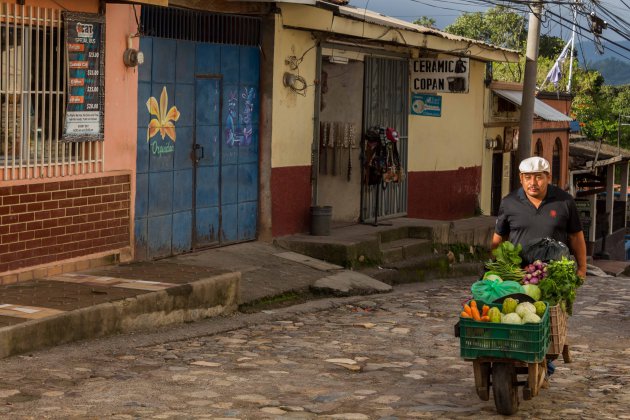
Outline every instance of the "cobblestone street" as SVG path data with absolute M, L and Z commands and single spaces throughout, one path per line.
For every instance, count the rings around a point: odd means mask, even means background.
M 326 299 L 284 309 L 206 321 L 148 334 L 125 335 L 65 346 L 1 361 L 0 414 L 3 418 L 145 418 L 168 419 L 201 418 L 259 419 L 268 418 L 311 419 L 315 418 L 356 419 L 459 418 L 497 418 L 493 400 L 481 401 L 475 393 L 472 364 L 459 358 L 459 340 L 453 336 L 453 326 L 473 279 L 459 278 L 396 287 L 393 293 L 360 298 Z M 626 327 L 630 316 L 630 283 L 627 278 L 590 278 L 579 291 L 574 316 L 570 319 L 569 338 L 574 363 L 565 364 L 559 359 L 550 386 L 530 401 L 521 401 L 516 418 L 566 419 L 570 418 L 609 419 L 629 418 L 630 394 L 630 330 Z

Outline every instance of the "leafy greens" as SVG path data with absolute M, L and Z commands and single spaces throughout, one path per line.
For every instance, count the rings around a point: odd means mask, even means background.
M 500 243 L 498 247 L 492 251 L 496 261 L 489 260 L 485 265 L 488 270 L 497 275 L 503 280 L 520 282 L 526 274 L 524 270 L 519 267 L 522 261 L 520 254 L 522 248 L 520 244 L 515 245 L 509 241 L 505 241 Z
M 583 284 L 583 280 L 577 275 L 576 271 L 575 262 L 562 256 L 562 260 L 552 261 L 547 265 L 547 276 L 540 281 L 539 286 L 541 293 L 541 300 L 545 300 L 552 306 L 559 304 L 566 304 L 567 314 L 572 315 L 573 303 L 575 301 L 577 288 Z

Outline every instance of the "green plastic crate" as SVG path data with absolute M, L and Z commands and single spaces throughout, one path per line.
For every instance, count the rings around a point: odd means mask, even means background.
M 485 357 L 512 359 L 532 363 L 544 361 L 549 345 L 549 306 L 546 302 L 546 309 L 539 324 L 524 324 L 520 325 L 484 322 L 476 321 L 469 318 L 460 318 L 460 356 L 465 359 L 475 359 Z M 487 304 L 491 307 L 497 307 L 501 309 L 502 304 Z M 483 306 L 483 302 L 478 302 L 479 309 Z

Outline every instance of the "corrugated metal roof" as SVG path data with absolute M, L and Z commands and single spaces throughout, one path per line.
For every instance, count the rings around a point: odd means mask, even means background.
M 534 113 L 541 118 L 548 121 L 572 121 L 572 118 L 560 112 L 549 105 L 538 99 L 535 99 L 534 108 Z M 507 90 L 501 89 L 493 89 L 494 92 L 509 101 L 521 107 L 522 99 L 522 91 Z
M 421 33 L 432 34 L 447 39 L 457 41 L 470 42 L 474 44 L 481 45 L 503 51 L 513 53 L 519 53 L 518 51 L 500 47 L 478 40 L 462 37 L 438 30 L 418 25 L 399 19 L 384 15 L 380 13 L 365 9 L 361 9 L 350 6 L 338 6 L 339 14 L 359 20 L 384 26 L 408 30 Z M 318 3 L 328 3 L 322 0 L 319 0 Z
M 350 18 L 391 28 L 397 28 L 425 34 L 429 34 L 454 41 L 469 42 L 473 44 L 490 48 L 512 54 L 520 54 L 519 51 L 496 46 L 482 41 L 450 34 L 439 30 L 418 25 L 399 19 L 384 15 L 380 13 L 366 9 L 361 9 L 351 6 L 340 5 L 327 0 L 227 0 L 231 1 L 258 2 L 271 2 L 320 6 L 326 8 L 335 8 L 339 14 Z
M 574 154 L 578 154 L 589 157 L 594 157 L 599 147 L 599 142 L 591 140 L 581 140 L 583 141 L 570 142 L 569 146 L 570 148 L 570 153 Z M 630 150 L 622 148 L 618 148 L 617 146 L 604 143 L 602 143 L 599 153 L 599 159 L 604 159 L 616 156 L 621 156 L 625 159 L 630 159 Z

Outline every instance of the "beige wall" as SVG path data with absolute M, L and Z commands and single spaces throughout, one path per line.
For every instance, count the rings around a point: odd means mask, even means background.
M 271 154 L 272 168 L 295 166 L 306 166 L 311 164 L 311 147 L 313 140 L 314 95 L 315 90 L 313 84 L 315 79 L 316 57 L 315 41 L 309 32 L 282 28 L 282 17 L 277 15 L 275 39 L 273 85 L 272 150 Z M 305 79 L 308 86 L 305 97 L 296 93 L 283 85 L 283 76 L 285 72 L 299 75 Z M 293 56 L 303 59 L 297 70 L 292 70 L 284 61 Z
M 468 94 L 442 94 L 442 117 L 409 116 L 409 171 L 441 171 L 480 166 L 484 157 L 483 132 L 485 88 L 483 82 L 485 71 L 485 64 L 471 59 L 469 90 Z

